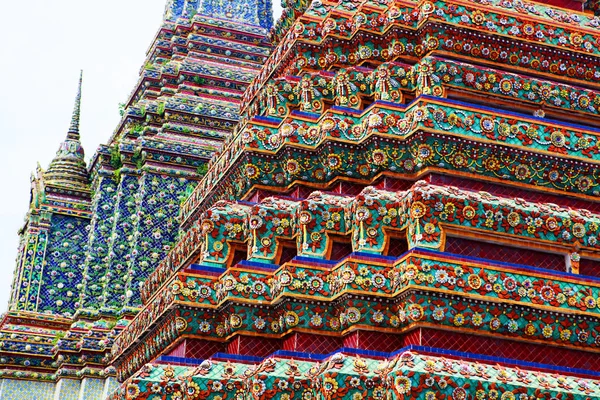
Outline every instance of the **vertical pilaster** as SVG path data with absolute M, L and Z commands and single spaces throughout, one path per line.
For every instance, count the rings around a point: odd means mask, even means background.
M 110 377 L 105 380 L 104 385 L 103 393 L 102 394 L 101 399 L 106 399 L 118 386 L 118 382 L 114 377 Z
M 81 302 L 81 310 L 96 311 L 101 307 L 103 296 L 103 283 L 109 258 L 109 248 L 114 221 L 114 208 L 117 198 L 117 184 L 112 174 L 99 172 L 94 190 L 94 196 L 92 205 L 93 215 L 90 225 L 90 231 L 88 243 L 88 252 L 84 264 L 83 278 L 80 303 Z
M 43 264 L 45 257 L 48 238 L 48 230 L 45 228 L 33 231 L 27 235 L 25 250 L 22 260 L 22 272 L 19 284 L 18 299 L 18 303 L 15 308 L 19 310 L 34 311 L 37 303 L 37 296 L 41 279 Z
M 122 307 L 126 299 L 125 289 L 127 281 L 127 263 L 131 256 L 132 245 L 134 234 L 134 224 L 138 217 L 136 214 L 137 207 L 136 202 L 136 195 L 139 191 L 139 177 L 128 173 L 123 167 L 121 180 L 118 187 L 117 199 L 114 208 L 115 212 L 111 235 L 107 265 L 103 285 L 104 285 L 102 303 L 102 309 L 107 312 L 114 312 Z
M 79 394 L 78 400 L 103 400 L 102 394 L 103 396 L 105 382 L 104 379 L 90 378 L 82 378 Z
M 16 266 L 15 270 L 13 274 L 13 280 L 11 286 L 11 291 L 9 301 L 8 309 L 13 310 L 17 309 L 19 301 L 19 294 L 21 286 L 21 281 L 23 273 L 23 262 L 25 258 L 25 249 L 28 239 L 28 235 L 22 232 L 19 237 L 19 243 L 17 256 L 16 261 Z
M 126 294 L 125 305 L 129 307 L 141 307 L 140 292 L 140 284 L 153 272 L 160 261 L 170 249 L 177 237 L 179 229 L 178 216 L 180 204 L 180 197 L 185 191 L 187 184 L 186 179 L 162 175 L 145 173 L 140 180 L 140 197 L 136 214 L 139 218 L 136 221 L 132 255 L 127 276 Z
M 63 378 L 58 381 L 55 388 L 53 400 L 78 400 L 81 385 L 81 381 L 72 379 Z

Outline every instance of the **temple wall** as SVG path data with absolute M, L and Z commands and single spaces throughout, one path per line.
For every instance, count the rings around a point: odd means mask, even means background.
M 88 399 L 102 399 L 104 394 L 105 380 L 99 379 L 89 378 L 85 378 L 81 381 L 81 385 L 79 393 L 79 400 Z
M 90 233 L 88 243 L 88 250 L 84 266 L 84 282 L 81 294 L 81 308 L 92 310 L 97 310 L 102 303 L 102 296 L 103 288 L 102 281 L 106 272 L 106 262 L 108 259 L 108 251 L 112 229 L 114 206 L 117 196 L 117 185 L 112 175 L 99 175 L 97 177 L 92 207 L 94 215 L 90 224 Z
M 53 400 L 78 400 L 81 387 L 81 381 L 72 379 L 61 379 L 57 384 L 55 388 Z
M 78 286 L 81 282 L 83 263 L 86 249 L 89 220 L 85 218 L 58 214 L 46 215 L 43 227 L 34 229 L 30 228 L 22 236 L 17 263 L 17 270 L 14 277 L 10 303 L 10 310 L 22 310 L 46 313 L 60 314 L 66 316 L 73 315 L 79 304 L 79 291 Z
M 123 171 L 117 192 L 117 199 L 115 203 L 111 234 L 106 272 L 103 283 L 104 288 L 102 308 L 106 311 L 111 312 L 120 308 L 125 300 L 125 290 L 127 266 L 127 261 L 131 255 L 131 244 L 133 239 L 134 229 L 135 213 L 137 209 L 135 195 L 139 190 L 139 177 L 128 172 Z
M 37 289 L 37 306 L 36 311 L 71 316 L 79 306 L 79 294 L 86 249 L 89 223 L 88 219 L 56 214 L 52 216 L 46 253 L 46 262 L 42 269 L 42 277 L 38 289 L 32 285 L 32 289 Z
M 29 400 L 33 399 L 38 400 L 54 400 L 54 395 L 56 387 L 55 383 L 51 382 L 46 382 L 28 381 L 8 379 L 2 379 L 0 386 L 0 398 L 4 400 Z
M 0 399 L 5 400 L 101 400 L 105 398 L 117 387 L 117 381 L 113 378 L 102 379 L 92 378 L 85 378 L 81 380 L 69 379 L 61 379 L 57 382 L 46 382 L 6 379 L 0 380 Z
M 101 309 L 115 314 L 125 307 L 137 307 L 141 305 L 139 286 L 149 275 L 171 247 L 179 231 L 177 218 L 183 195 L 189 183 L 186 179 L 146 172 L 139 176 L 128 171 L 123 173 L 117 186 L 112 176 L 100 177 L 96 187 L 93 208 L 95 216 L 91 223 L 89 240 L 86 244 L 89 250 L 85 263 L 85 277 L 81 306 L 85 310 L 94 312 Z
M 180 197 L 184 193 L 188 183 L 186 179 L 148 173 L 144 173 L 140 179 L 140 184 L 136 200 L 137 207 L 135 232 L 132 247 L 133 249 L 127 277 L 125 306 L 136 307 L 141 306 L 140 291 L 140 285 L 155 269 L 159 261 L 163 259 L 177 237 L 179 230 L 178 214 L 181 201 Z

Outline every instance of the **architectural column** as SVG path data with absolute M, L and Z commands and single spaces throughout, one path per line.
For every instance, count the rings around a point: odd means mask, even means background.
M 83 279 L 83 285 L 80 302 L 82 311 L 87 314 L 92 314 L 98 311 L 102 303 L 103 286 L 102 282 L 106 273 L 112 229 L 114 220 L 114 207 L 117 196 L 117 184 L 111 171 L 99 170 L 94 180 L 93 217 L 90 224 L 90 231 L 88 245 L 88 251 L 84 266 Z
M 105 387 L 105 379 L 89 378 L 87 377 L 82 379 L 79 394 L 78 400 L 99 400 L 104 399 L 103 395 Z
M 80 391 L 81 381 L 72 379 L 63 378 L 58 381 L 55 388 L 53 400 L 78 400 Z
M 111 235 L 106 266 L 106 272 L 103 278 L 103 291 L 102 308 L 104 312 L 114 313 L 121 308 L 126 298 L 125 287 L 127 280 L 127 261 L 131 256 L 134 228 L 136 217 L 136 193 L 139 193 L 139 177 L 132 174 L 133 171 L 128 168 L 121 168 L 122 173 L 118 188 L 114 211 Z

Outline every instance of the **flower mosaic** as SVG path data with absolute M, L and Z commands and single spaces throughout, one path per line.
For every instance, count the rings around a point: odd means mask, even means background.
M 380 263 L 353 255 L 330 270 L 319 266 L 308 267 L 299 261 L 286 264 L 273 273 L 230 269 L 218 278 L 209 278 L 187 273 L 180 276 L 168 289 L 168 302 L 147 309 L 143 318 L 137 317 L 115 344 L 113 351 L 118 354 L 126 349 L 132 338 L 140 335 L 170 307 L 169 302 L 197 305 L 199 311 L 180 314 L 178 333 L 220 337 L 253 332 L 283 335 L 293 329 L 313 329 L 342 333 L 353 326 L 368 326 L 372 329 L 396 329 L 400 332 L 419 323 L 444 325 L 465 330 L 484 330 L 492 334 L 508 336 L 519 340 L 523 337 L 575 346 L 598 346 L 600 327 L 596 321 L 600 304 L 600 293 L 597 287 L 575 282 L 575 275 L 556 275 L 533 274 L 524 267 L 519 269 L 464 262 L 441 256 L 413 252 L 397 261 Z M 279 308 L 249 310 L 242 303 L 249 302 L 276 304 L 282 299 L 306 298 L 327 303 L 302 305 L 302 301 L 286 300 Z M 350 300 L 336 305 L 334 300 L 350 293 L 357 295 L 381 296 L 381 300 Z M 568 310 L 573 316 L 555 317 L 547 308 Z M 391 297 L 396 299 L 392 308 L 383 301 Z M 221 308 L 228 301 L 239 305 Z M 438 295 L 439 290 L 447 295 Z
M 590 14 L 523 0 L 385 1 L 289 0 L 274 28 L 270 1 L 168 0 L 163 24 L 151 46 L 138 84 L 121 110 L 122 120 L 87 168 L 79 139 L 79 90 L 69 131 L 48 169 L 32 177 L 31 206 L 20 239 L 10 310 L 0 324 L 0 398 L 6 382 L 35 381 L 97 399 L 111 389 L 115 375 L 122 383 L 109 399 L 586 399 L 600 396 L 591 358 L 600 345 L 600 287 L 596 278 L 600 218 L 597 205 L 600 20 Z M 482 345 L 479 355 L 415 348 L 389 353 L 366 349 L 424 342 L 423 332 L 510 343 L 521 350 L 514 360 L 490 358 L 491 350 Z M 470 258 L 454 238 L 553 257 L 553 267 Z M 540 366 L 528 362 L 533 350 L 548 347 L 548 359 L 560 354 L 580 357 L 588 370 L 561 368 L 568 360 Z M 297 343 L 308 337 L 311 352 L 299 353 Z
M 73 315 L 80 306 L 78 288 L 81 283 L 86 250 L 86 240 L 89 229 L 89 221 L 71 217 L 55 215 L 52 222 L 52 227 L 49 232 L 50 242 L 46 249 L 47 263 L 40 284 L 42 292 L 42 297 L 36 311 L 63 315 L 68 316 Z
M 134 218 L 136 211 L 136 203 L 139 202 L 138 197 L 139 180 L 138 176 L 128 174 L 122 177 L 117 190 L 117 198 L 115 201 L 115 211 L 114 211 L 112 228 L 108 250 L 106 273 L 104 277 L 103 306 L 108 309 L 112 308 L 117 309 L 126 300 L 124 274 L 127 270 L 127 262 L 131 255 L 132 237 L 134 233 Z
M 178 398 L 201 399 L 223 399 L 231 396 L 240 397 L 248 394 L 254 399 L 345 399 L 383 399 L 392 397 L 402 399 L 464 399 L 474 396 L 478 398 L 526 399 L 542 396 L 557 398 L 584 399 L 597 397 L 599 390 L 597 380 L 523 370 L 513 366 L 494 365 L 477 360 L 461 361 L 435 354 L 426 354 L 411 349 L 380 359 L 351 354 L 337 353 L 316 361 L 302 359 L 268 358 L 259 363 L 249 364 L 227 361 L 206 361 L 196 367 L 192 376 L 187 367 L 159 364 L 146 366 L 111 396 L 111 400 L 128 399 L 174 399 Z
M 135 307 L 140 306 L 139 289 L 140 285 L 149 274 L 154 270 L 156 265 L 170 249 L 177 236 L 178 216 L 180 201 L 179 197 L 188 184 L 186 179 L 161 175 L 147 174 L 141 178 L 138 204 L 138 210 L 135 214 L 135 227 L 134 242 L 130 262 L 130 279 L 126 285 L 126 296 L 128 305 Z
M 181 203 L 204 172 L 206 162 L 220 150 L 223 140 L 229 137 L 238 118 L 241 95 L 270 53 L 271 45 L 264 37 L 272 23 L 271 0 L 250 3 L 188 2 L 169 2 L 166 18 L 148 54 L 138 84 L 120 111 L 122 118 L 107 145 L 101 145 L 87 167 L 79 137 L 79 118 L 81 95 L 81 80 L 67 136 L 46 171 L 39 166 L 32 178 L 32 193 L 30 209 L 20 236 L 20 246 L 9 311 L 0 324 L 0 397 L 4 397 L 4 383 L 12 379 L 48 382 L 50 398 L 67 398 L 67 384 L 61 384 L 61 378 L 71 378 L 78 386 L 76 398 L 99 399 L 112 389 L 115 370 L 111 365 L 110 349 L 115 338 L 142 306 L 140 287 L 180 236 L 178 214 Z M 163 302 L 157 300 L 155 308 L 163 307 Z
M 108 259 L 108 249 L 112 227 L 112 222 L 114 222 L 113 211 L 114 203 L 117 197 L 117 186 L 112 176 L 99 175 L 94 185 L 95 193 L 92 206 L 94 213 L 90 223 L 90 232 L 88 240 L 88 248 L 92 250 L 88 252 L 84 263 L 83 278 L 83 290 L 81 296 L 82 309 L 93 309 L 102 299 L 102 290 L 101 279 L 103 279 L 106 271 L 103 265 Z

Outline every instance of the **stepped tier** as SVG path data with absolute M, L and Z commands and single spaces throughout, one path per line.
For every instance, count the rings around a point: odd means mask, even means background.
M 141 399 L 149 386 L 137 386 L 135 371 L 150 374 L 153 367 L 143 365 L 167 354 L 163 361 L 176 364 L 179 357 L 202 360 L 223 357 L 264 357 L 277 351 L 299 351 L 314 359 L 345 346 L 388 352 L 410 345 L 430 346 L 571 368 L 577 359 L 592 376 L 597 371 L 598 241 L 598 155 L 597 138 L 598 76 L 594 71 L 598 19 L 542 5 L 500 2 L 320 2 L 290 4 L 274 36 L 279 43 L 242 98 L 241 120 L 219 157 L 210 161 L 208 172 L 181 208 L 182 236 L 145 282 L 140 293 L 145 307 L 115 341 L 112 349 L 118 380 L 130 379 L 120 388 L 122 397 L 128 387 Z M 192 381 L 199 371 L 188 367 L 183 374 Z M 334 395 L 320 392 L 326 398 L 347 398 L 349 391 Z M 427 396 L 423 387 L 409 397 Z M 264 391 L 257 398 L 276 394 Z
M 445 398 L 460 399 L 475 398 L 508 399 L 557 398 L 572 399 L 592 399 L 600 397 L 600 389 L 597 378 L 564 376 L 565 370 L 538 371 L 541 365 L 523 364 L 510 365 L 510 360 L 500 360 L 502 364 L 491 364 L 497 360 L 482 359 L 470 354 L 449 352 L 412 346 L 391 355 L 350 349 L 325 357 L 311 358 L 301 353 L 286 352 L 263 360 L 249 357 L 237 359 L 224 353 L 214 360 L 207 360 L 195 366 L 155 364 L 149 365 L 121 386 L 109 399 L 169 399 L 173 398 L 202 399 L 220 399 L 232 396 L 236 398 L 305 399 L 325 398 L 378 399 L 394 398 L 427 399 Z
M 495 64 L 503 68 L 516 68 L 541 74 L 557 79 L 578 79 L 592 83 L 600 81 L 600 75 L 593 68 L 598 52 L 597 36 L 600 20 L 589 15 L 553 8 L 540 3 L 515 4 L 499 0 L 480 3 L 466 1 L 438 2 L 385 2 L 369 1 L 358 4 L 345 1 L 314 1 L 280 43 L 245 97 L 248 105 L 263 84 L 273 75 L 285 71 L 292 74 L 300 70 L 325 69 L 337 66 L 350 66 L 384 62 L 399 58 L 420 58 L 428 54 L 447 54 L 481 63 Z
M 79 139 L 79 90 L 67 138 L 46 172 L 39 168 L 32 182 L 31 208 L 21 239 L 9 312 L 0 323 L 0 389 L 0 397 L 10 396 L 14 391 L 33 398 L 46 386 L 54 398 L 66 398 L 71 391 L 77 392 L 75 398 L 97 399 L 112 389 L 115 371 L 110 365 L 110 351 L 114 339 L 141 307 L 139 287 L 177 239 L 179 224 L 177 217 L 181 203 L 205 172 L 206 164 L 221 148 L 223 140 L 230 137 L 238 119 L 242 94 L 267 58 L 272 47 L 266 38 L 270 15 L 262 15 L 268 5 L 257 2 L 254 6 L 263 8 L 256 16 L 264 26 L 251 25 L 249 20 L 236 22 L 196 13 L 183 15 L 170 11 L 149 50 L 138 81 L 127 102 L 121 106 L 122 118 L 106 146 L 101 144 L 87 169 Z
M 184 250 L 176 251 L 173 270 L 180 270 L 173 278 L 167 279 L 170 271 L 157 270 L 145 284 L 143 291 L 145 307 L 115 341 L 112 351 L 121 378 L 178 343 L 177 338 L 198 337 L 226 342 L 236 335 L 261 335 L 280 338 L 293 331 L 338 335 L 362 328 L 401 333 L 419 326 L 447 326 L 459 330 L 471 330 L 516 340 L 536 340 L 557 345 L 596 351 L 596 310 L 600 293 L 595 293 L 596 279 L 578 275 L 580 262 L 585 259 L 585 273 L 596 277 L 600 266 L 597 260 L 599 215 L 584 209 L 564 208 L 554 204 L 536 203 L 418 181 L 409 190 L 395 192 L 367 187 L 356 197 L 315 192 L 304 200 L 268 198 L 258 203 L 219 202 L 208 210 L 186 237 Z M 513 258 L 517 254 L 528 253 L 529 267 L 491 264 L 487 261 L 458 260 L 447 251 L 460 253 L 461 237 L 481 243 L 500 244 L 505 249 L 500 257 L 522 263 L 525 257 Z M 405 250 L 428 248 L 447 253 L 412 251 L 397 259 Z M 131 344 L 135 338 L 143 338 L 139 344 Z M 487 258 L 498 259 L 488 253 Z
M 263 28 L 211 18 L 197 13 L 191 18 L 165 22 L 150 49 L 139 81 L 123 111 L 123 118 L 113 137 L 111 146 L 100 149 L 93 167 L 97 172 L 95 183 L 95 213 L 98 217 L 93 220 L 89 247 L 97 250 L 89 255 L 85 267 L 82 303 L 78 316 L 97 318 L 101 315 L 112 317 L 134 314 L 140 306 L 139 286 L 154 269 L 156 264 L 171 247 L 177 235 L 178 223 L 176 219 L 181 201 L 202 175 L 205 163 L 219 151 L 223 140 L 230 136 L 238 117 L 241 95 L 269 54 L 270 46 L 264 39 L 266 32 Z
M 473 178 L 533 189 L 544 187 L 546 192 L 564 193 L 590 201 L 582 207 L 595 209 L 594 196 L 598 179 L 596 166 L 595 133 L 592 128 L 494 110 L 453 101 L 421 96 L 409 106 L 399 106 L 378 100 L 363 112 L 351 113 L 348 108 L 332 107 L 316 120 L 297 114 L 282 120 L 266 120 L 257 117 L 250 121 L 240 136 L 209 172 L 184 208 L 183 215 L 197 216 L 217 198 L 248 198 L 257 192 L 282 191 L 296 197 L 294 190 L 300 186 L 334 188 L 339 180 L 352 182 L 360 187 L 384 176 L 410 179 L 437 171 L 457 176 Z M 165 271 L 179 268 L 181 257 L 198 228 L 197 223 L 160 265 L 155 275 L 165 275 Z M 577 201 L 556 196 L 553 201 L 568 205 Z M 202 206 L 187 214 L 192 205 L 202 202 Z M 520 191 L 518 196 L 531 197 L 532 193 Z M 270 171 L 266 176 L 259 171 Z
M 20 379 L 57 386 L 52 398 L 62 398 L 77 387 L 79 399 L 106 397 L 120 380 L 112 399 L 163 398 L 339 398 L 570 399 L 599 397 L 600 343 L 600 209 L 599 195 L 600 19 L 592 14 L 599 4 L 552 0 L 564 9 L 541 3 L 499 0 L 479 1 L 340 0 L 286 1 L 282 17 L 271 30 L 270 2 L 209 2 L 170 0 L 135 87 L 122 109 L 122 118 L 107 145 L 101 145 L 87 170 L 79 140 L 79 97 L 67 137 L 47 172 L 39 168 L 32 182 L 31 208 L 21 240 L 10 311 L 0 322 L 0 398 Z
M 338 179 L 368 183 L 382 175 L 411 178 L 436 170 L 454 175 L 467 176 L 515 185 L 546 186 L 557 191 L 571 191 L 570 195 L 592 195 L 596 193 L 598 171 L 595 162 L 597 134 L 594 128 L 579 126 L 476 106 L 471 104 L 426 97 L 420 97 L 407 106 L 377 101 L 364 111 L 354 111 L 344 108 L 332 107 L 318 118 L 296 113 L 283 120 L 255 118 L 250 121 L 238 139 L 227 149 L 183 207 L 184 226 L 215 201 L 232 197 L 247 198 L 254 188 L 290 189 L 298 181 L 313 187 L 327 187 L 328 183 Z M 259 171 L 269 171 L 269 176 L 263 176 Z

